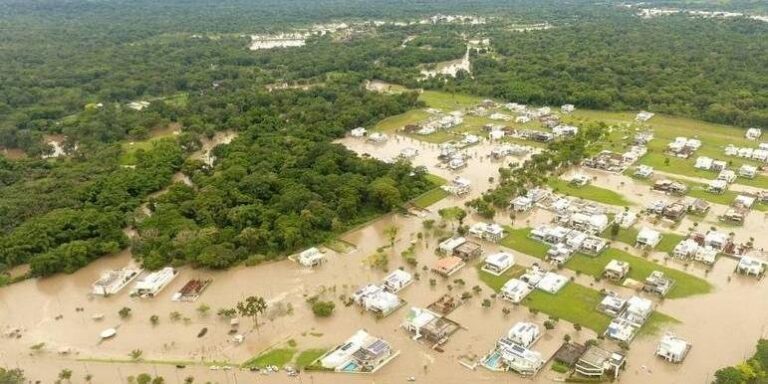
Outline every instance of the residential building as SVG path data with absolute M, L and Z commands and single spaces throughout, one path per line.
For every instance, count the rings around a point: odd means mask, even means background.
M 413 276 L 409 273 L 401 269 L 397 269 L 388 275 L 385 279 L 383 285 L 386 290 L 392 293 L 396 293 L 413 283 Z
M 665 276 L 663 272 L 659 271 L 653 271 L 645 280 L 643 290 L 649 292 L 657 294 L 663 297 L 671 290 L 675 283 L 675 281 Z
M 728 186 L 728 182 L 724 180 L 719 179 L 715 179 L 715 180 L 710 181 L 707 188 L 708 192 L 715 194 L 722 194 L 726 191 Z
M 135 285 L 131 294 L 132 296 L 149 297 L 154 297 L 159 293 L 172 281 L 178 276 L 178 271 L 171 267 L 166 267 L 158 271 L 153 272 L 140 278 Z
M 469 233 L 477 237 L 487 241 L 496 242 L 500 241 L 504 236 L 504 229 L 500 225 L 493 223 L 476 223 L 469 227 Z
M 132 281 L 139 276 L 142 271 L 140 268 L 126 267 L 118 270 L 113 270 L 102 273 L 97 281 L 92 284 L 92 294 L 99 296 L 108 296 L 116 294 Z
M 608 351 L 597 346 L 593 345 L 588 347 L 584 353 L 575 364 L 575 371 L 580 375 L 587 377 L 601 377 L 605 376 L 614 378 L 618 378 L 619 374 L 625 363 L 625 357 L 622 353 Z
M 541 331 L 537 325 L 529 322 L 518 322 L 507 332 L 507 340 L 526 348 L 530 348 L 541 336 Z
M 756 177 L 758 173 L 758 168 L 755 166 L 747 164 L 744 164 L 740 167 L 739 172 L 739 176 L 750 179 L 752 179 Z
M 641 165 L 636 168 L 636 169 L 634 173 L 635 176 L 641 178 L 646 179 L 652 177 L 654 173 L 654 168 L 650 166 L 645 165 Z
M 736 268 L 737 272 L 748 276 L 752 276 L 761 277 L 765 273 L 766 267 L 765 262 L 759 260 L 748 256 L 742 256 Z
M 575 106 L 572 104 L 565 104 L 561 106 L 561 112 L 566 113 L 571 113 L 575 111 Z
M 636 238 L 636 242 L 635 246 L 645 248 L 655 248 L 661 240 L 662 236 L 661 233 L 655 230 L 645 227 L 640 230 Z
M 652 118 L 656 114 L 649 112 L 645 111 L 641 111 L 636 115 L 635 120 L 639 122 L 646 122 Z
M 369 135 L 368 134 L 367 140 L 373 143 L 379 144 L 384 143 L 389 140 L 388 135 L 378 132 L 374 132 Z
M 621 281 L 626 277 L 630 270 L 630 266 L 628 262 L 612 259 L 605 267 L 603 271 L 603 276 L 611 280 L 617 281 Z
M 689 238 L 682 241 L 676 245 L 673 251 L 673 256 L 684 259 L 688 259 L 694 257 L 698 251 L 699 247 L 698 243 L 692 239 Z
M 728 234 L 718 231 L 710 231 L 705 235 L 704 240 L 704 245 L 709 246 L 715 249 L 722 251 L 728 244 L 730 242 Z
M 668 333 L 661 338 L 656 350 L 656 355 L 672 363 L 681 363 L 685 358 L 691 347 L 689 343 L 683 339 Z
M 380 316 L 386 316 L 400 307 L 404 302 L 396 295 L 388 291 L 382 286 L 373 284 L 369 284 L 361 288 L 352 295 L 353 301 L 368 311 Z
M 485 258 L 484 263 L 482 270 L 487 272 L 498 276 L 502 274 L 512 267 L 515 263 L 514 255 L 506 252 L 500 252 L 489 255 Z
M 358 138 L 360 138 L 364 137 L 367 133 L 367 132 L 366 128 L 362 127 L 358 127 L 353 129 L 350 131 L 350 136 Z
M 517 279 L 513 278 L 506 282 L 503 286 L 500 291 L 500 296 L 504 299 L 510 301 L 514 303 L 519 303 L 529 294 L 533 291 L 533 287 L 528 283 L 524 281 Z
M 433 266 L 433 271 L 441 275 L 446 277 L 450 276 L 455 273 L 463 267 L 464 267 L 465 263 L 461 258 L 454 256 L 449 256 L 438 260 L 434 267 Z
M 759 128 L 749 128 L 745 133 L 745 137 L 749 140 L 755 140 L 759 139 L 762 135 L 762 130 Z
M 326 261 L 325 255 L 317 248 L 313 247 L 301 252 L 296 259 L 299 264 L 306 267 L 314 267 L 320 265 Z
M 557 274 L 553 272 L 546 272 L 536 285 L 536 288 L 542 290 L 551 294 L 555 294 L 567 284 L 569 280 L 567 277 Z
M 737 176 L 736 172 L 732 170 L 728 169 L 725 169 L 721 170 L 716 180 L 720 180 L 724 181 L 729 184 L 734 182 L 736 180 Z
M 705 156 L 700 156 L 702 157 L 698 157 L 695 163 L 694 167 L 698 169 L 707 170 L 708 170 L 712 169 L 713 159 Z
M 385 340 L 372 336 L 363 330 L 359 330 L 353 336 L 320 359 L 320 365 L 327 369 L 333 370 L 339 372 L 353 373 L 362 372 L 368 372 L 373 373 L 386 364 L 399 353 L 392 351 L 391 346 Z
M 466 241 L 454 248 L 453 255 L 459 257 L 464 261 L 468 261 L 474 259 L 482 254 L 482 248 L 480 244 L 470 241 Z
M 467 241 L 465 237 L 452 237 L 454 238 L 449 238 L 445 240 L 438 245 L 438 249 L 442 252 L 446 254 L 453 254 L 454 250 L 459 246 Z
M 598 310 L 612 317 L 616 317 L 625 310 L 627 300 L 622 298 L 615 295 L 606 295 L 602 300 L 598 307 Z

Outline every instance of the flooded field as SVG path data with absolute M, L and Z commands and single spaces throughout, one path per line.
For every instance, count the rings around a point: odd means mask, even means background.
M 444 75 L 452 77 L 456 77 L 459 71 L 464 71 L 471 74 L 471 63 L 469 57 L 469 47 L 464 56 L 460 59 L 438 63 L 436 64 L 434 69 L 425 69 L 421 70 L 422 79 L 426 79 L 440 75 Z
M 567 335 L 580 343 L 598 336 L 587 328 L 578 331 L 563 319 L 550 331 L 542 328 L 547 315 L 491 297 L 491 289 L 481 281 L 474 261 L 446 280 L 425 269 L 439 260 L 435 250 L 438 238 L 450 232 L 451 223 L 428 230 L 422 222 L 428 218 L 440 223 L 439 208 L 459 206 L 495 185 L 498 168 L 524 159 L 511 157 L 496 162 L 489 155 L 495 144 L 484 140 L 463 150 L 467 155 L 467 167 L 451 172 L 438 161 L 439 146 L 396 135 L 381 145 L 349 137 L 337 141 L 356 152 L 390 160 L 409 147 L 419 150 L 412 163 L 425 166 L 429 172 L 449 180 L 459 176 L 472 181 L 472 192 L 462 197 L 447 197 L 417 216 L 388 215 L 340 237 L 354 248 L 340 253 L 325 248 L 328 262 L 312 270 L 287 260 L 250 267 L 241 266 L 225 271 L 196 270 L 186 267 L 156 298 L 142 299 L 128 296 L 129 287 L 110 297 L 90 297 L 91 284 L 105 271 L 133 264 L 130 249 L 98 260 L 74 274 L 28 280 L 0 289 L 0 332 L 20 328 L 20 338 L 1 338 L 0 359 L 7 366 L 24 368 L 32 378 L 52 382 L 63 368 L 74 370 L 76 383 L 87 373 L 93 374 L 95 383 L 124 383 L 129 376 L 145 372 L 164 376 L 168 382 L 179 382 L 187 376 L 223 383 L 259 381 L 273 383 L 336 383 L 405 382 L 409 376 L 421 382 L 471 383 L 522 382 L 549 383 L 560 380 L 560 375 L 546 367 L 530 380 L 511 373 L 494 373 L 480 367 L 472 371 L 459 364 L 459 359 L 482 358 L 517 321 L 530 321 L 540 326 L 544 336 L 532 347 L 549 359 Z M 765 335 L 768 307 L 761 304 L 768 291 L 765 281 L 733 275 L 736 261 L 723 258 L 708 272 L 700 266 L 686 266 L 669 260 L 665 265 L 705 279 L 715 287 L 711 294 L 657 301 L 658 310 L 680 321 L 660 326 L 691 342 L 694 347 L 683 364 L 668 364 L 654 355 L 660 334 L 642 334 L 632 342 L 622 382 L 630 384 L 708 382 L 717 368 L 739 362 L 751 353 L 755 340 Z M 388 341 L 401 354 L 372 376 L 307 371 L 295 379 L 281 372 L 266 376 L 244 370 L 211 370 L 211 365 L 235 367 L 270 348 L 292 345 L 298 351 L 333 348 L 360 328 Z M 425 307 L 446 293 L 471 292 L 474 285 L 481 288 L 447 317 L 461 325 L 440 353 L 413 340 L 400 326 L 409 306 Z M 418 277 L 416 282 L 397 294 L 408 303 L 382 320 L 356 306 L 344 306 L 339 298 L 350 295 L 361 285 L 383 281 L 388 272 L 401 267 Z M 271 308 L 256 328 L 250 319 L 241 319 L 242 345 L 233 341 L 228 321 L 219 319 L 216 312 L 252 295 L 265 297 Z M 639 206 L 657 198 L 647 186 L 624 176 L 579 169 L 593 178 L 593 184 L 617 191 Z M 196 302 L 175 302 L 170 299 L 189 279 L 211 279 L 213 283 Z M 507 212 L 498 212 L 496 221 L 519 229 L 552 220 L 550 212 L 536 210 L 512 222 Z M 579 284 L 596 290 L 610 289 L 626 296 L 636 292 L 563 269 L 559 272 Z M 305 300 L 314 295 L 336 302 L 336 310 L 330 318 L 316 318 Z M 210 150 L 217 144 L 230 142 L 236 134 L 224 131 L 207 143 L 196 156 L 210 160 Z M 737 231 L 737 237 L 766 231 L 764 218 L 752 213 L 744 231 Z M 382 248 L 388 256 L 387 271 L 369 266 L 368 258 Z M 541 260 L 514 251 L 517 265 L 527 267 Z M 418 265 L 410 267 L 400 254 L 413 244 Z M 484 255 L 503 249 L 499 245 L 483 242 Z M 393 249 L 385 230 L 393 226 L 398 229 Z M 115 327 L 117 336 L 100 341 L 100 332 Z M 132 309 L 129 318 L 121 318 L 117 312 L 124 307 Z M 138 349 L 142 352 L 139 361 L 129 355 Z M 197 309 L 202 303 L 212 308 L 204 313 Z M 480 305 L 485 298 L 491 298 L 490 308 Z M 733 321 L 739 322 L 739 332 L 732 332 Z M 765 239 L 756 239 L 760 247 L 768 247 Z M 466 223 L 481 221 L 471 214 Z M 152 315 L 158 316 L 157 325 L 149 321 Z M 659 252 L 650 256 L 661 259 Z M 179 174 L 175 179 L 186 182 Z

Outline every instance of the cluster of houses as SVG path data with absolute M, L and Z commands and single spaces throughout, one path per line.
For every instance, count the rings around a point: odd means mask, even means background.
M 547 271 L 535 264 L 527 270 L 519 279 L 513 278 L 506 282 L 501 289 L 499 294 L 501 298 L 509 301 L 513 303 L 519 303 L 535 289 L 538 289 L 551 294 L 557 294 L 570 280 L 566 277 L 553 272 Z
M 656 180 L 652 186 L 652 190 L 662 192 L 666 194 L 674 195 L 679 196 L 685 195 L 689 189 L 687 185 L 683 183 L 676 181 L 668 179 L 663 179 L 659 180 Z
M 97 281 L 92 284 L 91 294 L 99 296 L 110 296 L 118 293 L 126 286 L 140 275 L 143 270 L 139 268 L 129 267 L 125 267 L 118 270 L 113 270 L 102 273 Z
M 525 146 L 514 144 L 505 144 L 496 147 L 492 149 L 491 154 L 492 159 L 502 159 L 508 156 L 524 156 L 532 152 L 533 148 L 529 146 Z
M 588 379 L 593 379 L 597 381 L 608 378 L 614 380 L 618 378 L 619 374 L 626 364 L 625 355 L 620 352 L 615 352 L 609 351 L 597 345 L 589 345 L 587 346 L 572 342 L 565 342 L 557 351 L 553 357 L 553 361 L 568 367 L 573 368 L 576 373 Z
M 329 370 L 346 373 L 373 373 L 389 362 L 399 354 L 399 351 L 393 351 L 391 345 L 386 341 L 382 339 L 371 335 L 364 330 L 360 330 L 343 343 L 317 360 L 322 367 Z
M 650 203 L 646 208 L 646 212 L 656 215 L 661 218 L 675 222 L 679 222 L 684 217 L 686 213 L 695 211 L 698 212 L 702 211 L 705 212 L 709 209 L 709 204 L 705 202 L 701 203 L 698 203 L 698 199 L 694 200 L 684 200 L 680 199 L 675 201 L 657 200 Z
M 622 173 L 639 159 L 647 153 L 647 147 L 643 145 L 632 145 L 629 150 L 622 154 L 606 150 L 605 150 L 590 158 L 583 161 L 582 165 L 590 168 L 618 173 Z
M 754 276 L 760 278 L 763 276 L 766 270 L 766 262 L 757 258 L 750 256 L 742 256 L 739 261 L 735 270 L 738 273 L 749 276 Z
M 704 263 L 705 264 L 712 265 L 715 263 L 720 250 L 707 243 L 703 237 L 692 237 L 683 240 L 675 246 L 672 252 L 672 255 L 677 258 L 685 260 L 692 260 Z
M 527 212 L 531 210 L 535 205 L 544 200 L 548 198 L 552 195 L 551 191 L 543 188 L 534 188 L 527 190 L 525 195 L 518 196 L 511 201 L 510 204 L 511 208 L 516 212 Z
M 411 274 L 401 269 L 397 269 L 387 276 L 381 284 L 369 284 L 362 287 L 355 292 L 352 296 L 352 301 L 366 310 L 373 313 L 379 317 L 385 317 L 403 306 L 406 303 L 396 293 L 413 283 L 413 278 Z
M 530 376 L 534 375 L 543 367 L 546 362 L 540 353 L 530 349 L 541 338 L 541 332 L 539 328 L 536 324 L 525 322 L 518 322 L 502 337 L 495 343 L 494 347 L 482 360 L 482 365 L 486 368 L 493 371 L 513 371 L 525 376 Z
M 436 110 L 429 110 L 432 114 L 427 120 L 427 121 L 416 124 L 408 124 L 403 127 L 403 132 L 421 135 L 429 135 L 442 130 L 448 130 L 456 127 L 462 124 L 464 113 L 460 111 L 453 111 L 447 114 L 443 114 Z
M 571 258 L 574 253 L 579 252 L 592 255 L 597 255 L 607 248 L 608 244 L 606 240 L 596 235 L 597 232 L 560 226 L 540 225 L 531 230 L 529 237 L 535 240 L 551 246 L 547 253 L 547 258 L 550 262 L 560 265 L 564 264 Z M 590 223 L 591 218 L 585 218 L 583 222 L 585 226 L 593 227 L 594 223 Z M 602 226 L 602 220 L 599 225 Z
M 467 167 L 466 159 L 466 155 L 460 151 L 460 148 L 456 145 L 452 143 L 444 143 L 439 146 L 440 153 L 438 155 L 438 160 L 445 164 L 446 167 L 451 170 L 458 170 Z
M 467 262 L 478 257 L 482 254 L 482 248 L 480 244 L 466 239 L 465 237 L 451 237 L 438 244 L 438 251 L 445 256 L 438 260 L 432 268 L 433 272 L 445 277 L 451 276 L 465 266 Z
M 763 162 L 768 162 L 768 143 L 760 143 L 758 148 L 742 147 L 737 147 L 731 144 L 727 146 L 724 151 L 725 155 L 729 156 L 733 156 Z
M 676 137 L 674 141 L 668 144 L 667 148 L 667 152 L 672 155 L 678 157 L 687 159 L 701 147 L 702 143 L 699 139 L 682 137 Z
M 653 301 L 637 296 L 633 296 L 628 299 L 623 299 L 614 295 L 607 295 L 601 302 L 598 307 L 600 311 L 614 317 L 604 333 L 604 337 L 614 340 L 628 343 L 634 338 L 641 327 L 649 318 L 653 312 Z

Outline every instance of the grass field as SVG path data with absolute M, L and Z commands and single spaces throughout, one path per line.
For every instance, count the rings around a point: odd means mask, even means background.
M 525 268 L 518 265 L 512 267 L 504 273 L 499 276 L 491 274 L 482 270 L 483 262 L 477 264 L 476 269 L 477 269 L 480 280 L 496 292 L 499 292 L 505 283 L 511 279 L 519 277 L 525 272 Z
M 450 195 L 451 194 L 439 187 L 446 184 L 447 180 L 443 179 L 443 178 L 433 174 L 429 174 L 425 176 L 429 181 L 433 183 L 437 187 L 426 192 L 412 200 L 412 203 L 416 206 L 423 209 L 437 202 Z
M 375 131 L 388 132 L 393 132 L 403 127 L 408 124 L 412 124 L 417 123 L 426 119 L 429 117 L 429 113 L 421 109 L 414 109 L 399 115 L 391 116 L 377 123 L 374 129 Z
M 475 96 L 468 95 L 447 93 L 447 92 L 425 90 L 419 95 L 419 100 L 425 102 L 430 107 L 440 109 L 444 111 L 449 111 L 474 106 L 481 102 L 484 98 Z
M 610 240 L 624 243 L 632 247 L 636 242 L 637 236 L 639 233 L 639 229 L 632 227 L 625 229 L 620 229 L 619 234 L 613 238 L 610 234 L 611 229 L 610 227 L 601 234 L 602 237 Z M 662 238 L 659 244 L 655 248 L 656 250 L 664 252 L 671 253 L 676 245 L 685 238 L 685 236 L 673 233 L 662 232 Z
M 308 366 L 313 362 L 322 356 L 327 351 L 324 349 L 308 349 L 310 350 L 305 350 L 299 353 L 299 354 L 296 358 L 296 364 L 297 368 L 302 369 L 306 368 Z
M 707 281 L 678 270 L 665 267 L 649 260 L 631 255 L 623 251 L 613 248 L 609 248 L 596 257 L 576 253 L 565 265 L 566 268 L 589 275 L 597 277 L 602 276 L 603 270 L 610 260 L 615 259 L 629 263 L 631 267 L 628 277 L 638 281 L 643 281 L 652 272 L 658 270 L 676 281 L 676 283 L 672 290 L 668 293 L 667 298 L 671 299 L 687 297 L 710 292 L 713 288 Z
M 642 327 L 638 333 L 638 336 L 654 336 L 659 335 L 665 326 L 680 323 L 680 321 L 672 317 L 657 311 L 654 311 L 646 322 Z
M 570 196 L 589 200 L 605 204 L 624 207 L 633 205 L 627 200 L 621 195 L 611 190 L 591 185 L 587 185 L 579 187 L 571 185 L 565 180 L 550 178 L 548 185 L 555 191 Z
M 549 246 L 529 238 L 528 235 L 531 229 L 530 228 L 514 229 L 510 227 L 506 227 L 505 229 L 507 236 L 500 241 L 501 245 L 527 255 L 541 259 L 545 259 Z
M 585 327 L 593 330 L 599 334 L 603 332 L 611 321 L 610 317 L 594 310 L 602 299 L 601 294 L 597 291 L 587 287 L 571 282 L 554 295 L 538 290 L 534 290 L 523 302 L 524 305 L 537 310 L 550 316 L 556 317 Z
M 282 367 L 291 362 L 297 350 L 292 348 L 276 348 L 278 349 L 273 349 L 251 359 L 242 364 L 242 367 L 247 368 L 262 368 L 273 365 L 278 367 Z

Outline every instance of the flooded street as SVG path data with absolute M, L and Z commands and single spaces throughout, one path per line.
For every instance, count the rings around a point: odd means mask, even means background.
M 468 156 L 467 167 L 455 172 L 438 165 L 439 146 L 396 135 L 384 144 L 371 144 L 362 139 L 346 138 L 338 141 L 353 150 L 383 159 L 394 158 L 405 148 L 417 148 L 419 153 L 412 162 L 448 180 L 460 175 L 473 183 L 469 195 L 445 198 L 423 213 L 424 217 L 389 214 L 340 237 L 355 248 L 341 253 L 326 249 L 328 262 L 312 270 L 286 260 L 249 267 L 241 266 L 225 271 L 197 270 L 183 266 L 179 276 L 155 298 L 143 299 L 128 296 L 130 286 L 112 297 L 89 297 L 91 285 L 105 270 L 118 269 L 133 263 L 129 250 L 99 260 L 73 274 L 28 280 L 0 289 L 0 331 L 21 328 L 21 338 L 1 338 L 0 361 L 10 367 L 22 367 L 33 378 L 52 383 L 62 369 L 73 369 L 76 383 L 87 373 L 93 374 L 95 383 L 126 383 L 129 376 L 145 372 L 164 376 L 167 382 L 180 383 L 186 376 L 194 376 L 197 382 L 239 383 L 254 382 L 283 383 L 399 383 L 412 376 L 419 382 L 442 383 L 555 382 L 560 375 L 545 367 L 533 380 L 510 373 L 494 373 L 479 367 L 473 372 L 458 363 L 460 357 L 483 357 L 517 321 L 531 321 L 541 326 L 548 316 L 493 298 L 489 309 L 481 306 L 482 299 L 490 298 L 491 290 L 481 282 L 474 261 L 446 280 L 426 270 L 438 260 L 435 250 L 439 238 L 449 233 L 452 224 L 427 230 L 422 222 L 428 218 L 440 222 L 437 209 L 461 205 L 495 185 L 499 167 L 524 159 L 512 157 L 497 162 L 488 157 L 495 144 L 485 141 L 464 150 Z M 634 384 L 708 382 L 716 369 L 739 362 L 751 353 L 756 340 L 765 334 L 768 306 L 762 305 L 768 292 L 765 281 L 732 275 L 736 261 L 722 257 L 709 274 L 698 266 L 686 267 L 672 261 L 666 263 L 669 268 L 683 269 L 714 284 L 712 294 L 658 302 L 658 310 L 681 321 L 677 324 L 663 324 L 664 328 L 690 341 L 694 347 L 683 364 L 668 364 L 654 355 L 660 334 L 639 336 L 631 343 L 627 368 L 619 382 Z M 360 328 L 387 340 L 400 355 L 372 376 L 308 371 L 293 379 L 282 372 L 266 376 L 241 370 L 210 370 L 209 365 L 236 366 L 270 348 L 294 341 L 298 350 L 333 348 Z M 409 306 L 425 307 L 444 294 L 468 291 L 477 284 L 482 289 L 447 317 L 462 326 L 440 353 L 416 342 L 400 326 Z M 419 277 L 416 282 L 397 294 L 408 304 L 381 320 L 355 306 L 345 307 L 339 297 L 351 295 L 360 285 L 382 281 L 388 272 L 401 267 Z M 250 319 L 241 319 L 242 344 L 233 343 L 229 322 L 215 315 L 220 308 L 229 308 L 250 295 L 263 296 L 271 306 L 256 329 Z M 657 198 L 646 186 L 624 176 L 595 173 L 593 184 L 618 191 L 639 206 Z M 581 343 L 598 335 L 587 329 L 578 330 L 561 319 L 553 330 L 546 330 L 534 348 L 549 359 L 567 335 Z M 173 302 L 170 297 L 191 279 L 213 279 L 213 283 L 196 302 Z M 606 287 L 624 296 L 635 293 L 631 289 L 612 285 L 565 269 L 559 272 L 596 291 Z M 384 231 L 392 225 L 399 229 L 393 249 L 383 248 L 388 257 L 387 271 L 370 267 L 366 259 L 390 243 Z M 316 318 L 305 300 L 314 295 L 337 302 L 336 310 L 330 318 Z M 550 222 L 552 214 L 538 209 L 515 220 L 515 228 Z M 400 254 L 414 243 L 418 265 L 410 267 Z M 540 260 L 514 251 L 517 265 L 529 266 Z M 107 328 L 117 329 L 116 337 L 102 341 L 98 335 Z M 484 255 L 501 250 L 499 245 L 483 242 Z M 507 212 L 498 212 L 496 222 L 512 225 Z M 122 320 L 117 312 L 125 306 L 131 309 L 130 317 Z M 130 352 L 141 349 L 143 361 L 131 361 Z M 205 315 L 196 310 L 202 303 L 212 307 Z M 196 156 L 210 156 L 211 142 Z M 749 232 L 766 228 L 748 221 Z M 234 134 L 220 136 L 218 142 L 229 142 Z M 160 318 L 155 326 L 148 319 L 154 314 Z M 473 214 L 466 221 L 468 225 L 480 219 Z M 45 342 L 39 352 L 30 347 Z M 181 314 L 177 320 L 171 319 L 173 311 Z M 731 330 L 737 318 L 739 332 Z M 103 315 L 102 320 L 94 320 L 93 315 Z M 208 333 L 197 337 L 204 327 Z M 174 179 L 187 182 L 179 174 Z M 506 316 L 501 309 L 512 309 Z M 766 239 L 757 239 L 763 247 Z

